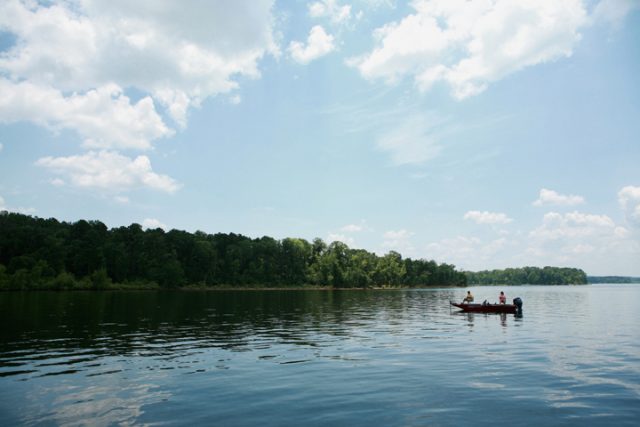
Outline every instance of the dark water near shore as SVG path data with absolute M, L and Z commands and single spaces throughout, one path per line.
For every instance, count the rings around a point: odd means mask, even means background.
M 571 425 L 638 425 L 640 407 L 640 285 L 593 285 L 574 287 L 536 287 L 472 288 L 477 299 L 496 300 L 499 290 L 524 299 L 524 316 L 463 314 L 449 308 L 448 300 L 462 300 L 465 289 L 379 291 L 285 291 L 0 293 L 0 418 L 2 425 L 101 425 L 342 426 Z

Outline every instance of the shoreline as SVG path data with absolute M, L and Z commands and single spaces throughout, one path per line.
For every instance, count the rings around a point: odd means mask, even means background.
M 166 292 L 200 292 L 205 291 L 209 292 L 224 291 L 241 291 L 245 292 L 258 291 L 390 291 L 418 289 L 464 288 L 462 286 L 445 286 L 415 287 L 359 287 L 343 288 L 327 286 L 309 287 L 302 286 L 284 287 L 260 287 L 240 286 L 236 287 L 230 286 L 200 287 L 161 288 L 159 287 L 138 287 L 116 286 L 98 289 L 86 288 L 56 289 L 1 289 L 0 293 L 7 292 L 112 292 L 141 291 Z
M 561 286 L 583 286 L 594 285 L 591 283 L 583 284 L 481 284 L 424 286 L 420 287 L 388 286 L 378 287 L 344 287 L 322 286 L 305 285 L 299 286 L 235 286 L 227 285 L 209 286 L 189 285 L 177 288 L 162 288 L 156 285 L 128 285 L 124 284 L 116 285 L 113 284 L 103 288 L 94 288 L 86 287 L 54 289 L 56 288 L 26 289 L 0 289 L 0 293 L 9 292 L 102 292 L 145 291 L 196 292 L 237 291 L 247 292 L 256 291 L 388 291 L 411 290 L 434 289 L 454 289 L 477 288 L 495 287 L 542 286 L 550 287 Z M 624 283 L 624 285 L 635 285 L 632 283 Z M 597 285 L 603 283 L 594 283 Z

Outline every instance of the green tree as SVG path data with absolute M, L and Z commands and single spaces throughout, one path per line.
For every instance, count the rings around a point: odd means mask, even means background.
M 444 264 L 439 266 L 434 261 L 403 259 L 399 253 L 393 251 L 382 257 L 362 249 L 351 249 L 342 242 L 333 242 L 328 245 L 318 237 L 311 242 L 297 238 L 278 240 L 266 236 L 256 239 L 233 233 L 207 234 L 203 232 L 189 233 L 185 231 L 154 229 L 143 230 L 139 224 L 109 229 L 101 222 L 81 220 L 71 223 L 5 212 L 0 212 L 0 289 L 62 289 L 81 288 L 102 289 L 111 287 L 113 283 L 158 284 L 164 288 L 179 287 L 186 284 L 227 285 L 296 285 L 311 284 L 340 287 L 399 286 L 430 286 L 462 283 L 465 277 L 452 266 Z M 583 280 L 584 274 L 570 270 L 558 272 L 550 270 L 540 273 L 545 278 L 576 281 Z

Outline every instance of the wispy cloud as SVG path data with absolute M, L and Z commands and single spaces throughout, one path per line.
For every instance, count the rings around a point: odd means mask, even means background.
M 445 153 L 450 146 L 465 144 L 465 133 L 483 131 L 488 129 L 499 128 L 514 117 L 509 114 L 497 114 L 485 115 L 463 122 L 457 121 L 451 116 L 443 114 L 436 109 L 427 109 L 414 97 L 403 97 L 396 88 L 384 87 L 379 90 L 366 90 L 351 99 L 346 99 L 335 105 L 319 112 L 340 121 L 342 131 L 349 134 L 364 135 L 373 142 L 376 150 L 386 153 L 394 166 L 427 164 L 434 159 Z M 497 148 L 482 150 L 476 147 L 468 155 L 447 158 L 447 167 L 456 168 L 466 167 L 471 163 L 481 163 L 500 154 Z M 415 177 L 422 177 L 419 173 Z
M 640 8 L 640 3 L 635 0 L 600 0 L 594 9 L 592 16 L 593 21 L 597 23 L 603 23 L 619 27 L 624 20 L 631 12 Z
M 435 157 L 441 152 L 440 139 L 440 133 L 446 121 L 433 116 L 424 117 L 421 115 L 414 115 L 407 118 L 398 126 L 385 133 L 377 139 L 376 145 L 379 150 L 390 153 L 393 165 L 420 164 Z

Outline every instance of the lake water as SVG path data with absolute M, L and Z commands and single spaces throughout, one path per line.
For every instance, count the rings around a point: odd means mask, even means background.
M 449 300 L 462 300 L 466 289 L 441 289 L 386 291 L 276 291 L 0 293 L 0 423 L 4 425 L 89 425 L 354 426 L 454 426 L 467 425 L 638 426 L 640 414 L 640 285 L 595 285 L 570 287 L 471 287 L 477 300 L 495 300 L 502 289 L 510 299 L 518 295 L 524 300 L 524 315 L 462 314 L 448 306 Z

